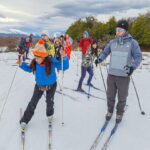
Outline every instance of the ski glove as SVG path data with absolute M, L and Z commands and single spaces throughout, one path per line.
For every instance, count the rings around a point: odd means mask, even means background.
M 50 46 L 46 43 L 44 45 L 47 50 L 50 50 Z
M 134 70 L 135 69 L 131 66 L 127 66 L 127 64 L 124 68 L 126 72 L 127 75 L 130 76 L 131 76 Z
M 95 62 L 96 68 L 98 64 L 102 62 L 101 59 L 96 59 Z

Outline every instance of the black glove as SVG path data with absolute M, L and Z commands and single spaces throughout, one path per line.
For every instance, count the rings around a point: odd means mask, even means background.
M 131 76 L 134 70 L 135 69 L 131 66 L 125 66 L 124 68 L 126 72 L 127 75 L 130 76 Z
M 56 59 L 60 61 L 61 60 L 61 56 L 60 51 L 57 51 L 56 54 Z
M 50 47 L 46 42 L 44 45 L 47 50 L 51 49 L 50 48 Z
M 96 68 L 99 63 L 100 63 L 98 59 L 96 59 L 95 62 Z
M 56 59 L 60 61 L 61 59 L 61 52 L 63 49 L 63 47 L 61 46 L 57 46 L 59 47 L 55 47 L 55 54 L 56 52 L 55 56 L 56 54 Z

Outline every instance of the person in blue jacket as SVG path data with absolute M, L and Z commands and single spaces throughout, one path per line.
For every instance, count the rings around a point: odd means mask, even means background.
M 56 58 L 52 57 L 51 58 L 48 56 L 48 52 L 46 50 L 44 46 L 44 42 L 45 41 L 41 40 L 35 45 L 35 47 L 33 50 L 34 58 L 31 63 L 30 65 L 29 65 L 24 62 L 22 63 L 21 61 L 18 63 L 21 69 L 22 69 L 27 72 L 31 73 L 32 71 L 35 76 L 35 80 L 36 82 L 33 95 L 25 111 L 23 116 L 20 121 L 22 131 L 23 130 L 25 130 L 26 126 L 31 119 L 34 113 L 34 111 L 40 98 L 41 98 L 45 90 L 46 92 L 46 101 L 47 105 L 46 110 L 46 114 L 50 122 L 52 119 L 52 117 L 54 113 L 54 107 L 53 109 L 54 103 L 54 96 L 56 89 L 57 86 L 55 69 L 62 70 L 63 68 L 63 71 L 67 70 L 69 67 L 69 62 L 64 50 L 61 51 L 61 56 L 63 59 L 63 67 L 61 61 L 58 61 Z

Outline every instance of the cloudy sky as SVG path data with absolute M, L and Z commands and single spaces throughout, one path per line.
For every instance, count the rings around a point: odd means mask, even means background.
M 114 16 L 118 19 L 129 17 L 134 17 L 147 12 L 150 11 L 150 0 L 0 0 L 0 33 L 10 32 L 14 32 L 31 33 L 29 32 L 40 34 L 44 30 L 50 30 L 51 35 L 55 32 L 62 32 L 66 30 L 69 25 L 79 18 L 83 18 L 87 16 L 91 16 L 91 15 L 95 17 L 99 20 L 105 22 L 112 16 Z

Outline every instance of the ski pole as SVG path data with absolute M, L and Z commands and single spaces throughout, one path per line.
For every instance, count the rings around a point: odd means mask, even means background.
M 64 95 L 63 90 L 63 83 L 64 77 L 63 64 L 63 57 L 61 57 L 61 61 L 62 73 L 62 83 L 61 88 L 62 92 L 61 90 L 62 98 L 62 126 L 64 126 L 64 103 L 63 99 Z
M 133 79 L 131 75 L 131 80 L 134 88 L 135 90 L 136 95 L 138 102 L 140 110 L 142 115 L 145 115 L 145 113 L 142 109 L 139 97 L 135 84 L 134 80 Z
M 96 79 L 95 72 L 95 68 L 93 66 L 93 72 L 94 76 L 93 74 L 95 81 Z
M 93 74 L 95 81 L 96 79 L 95 72 L 95 68 L 93 64 Z M 92 65 L 94 61 L 93 55 L 92 58 Z
M 105 59 L 105 64 L 107 73 L 108 75 L 108 72 L 107 63 Z
M 10 86 L 7 94 L 6 97 L 4 104 L 2 108 L 2 110 L 0 114 L 0 120 L 1 120 L 5 107 L 8 100 L 9 95 L 13 84 L 15 79 L 16 74 L 18 69 L 18 67 L 17 65 L 15 72 Z
M 90 87 L 91 89 L 90 85 L 90 83 L 88 87 L 88 91 L 87 96 L 89 100 L 90 97 Z
M 59 76 L 59 72 L 57 72 L 57 79 L 58 85 L 60 89 L 60 91 L 62 91 L 60 83 L 58 76 Z
M 71 54 L 73 62 L 76 62 L 76 58 L 77 58 L 75 54 L 73 52 L 72 55 Z
M 79 65 L 79 49 L 78 47 L 77 54 L 77 70 L 76 74 L 78 77 Z
M 99 68 L 101 75 L 104 87 L 105 91 L 106 94 L 106 87 L 103 75 L 101 67 L 101 64 L 99 64 Z

